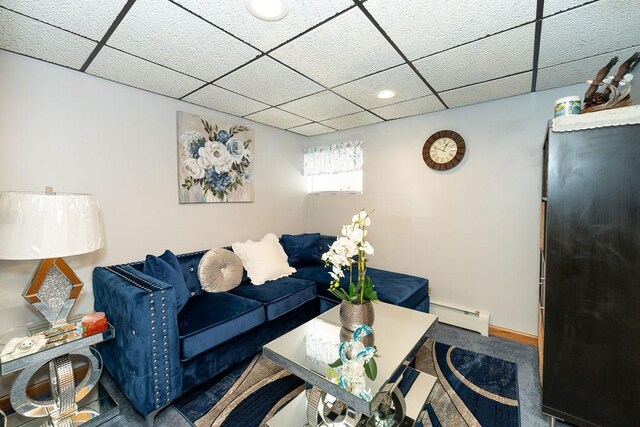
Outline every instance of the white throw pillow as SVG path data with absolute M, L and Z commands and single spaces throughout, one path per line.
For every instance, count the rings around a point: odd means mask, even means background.
M 286 253 L 280 244 L 277 236 L 273 233 L 269 233 L 258 242 L 249 240 L 244 243 L 237 242 L 232 244 L 232 249 L 240 258 L 244 267 L 247 271 L 248 276 L 254 285 L 261 285 L 270 280 L 274 280 L 291 275 L 297 270 L 289 266 Z

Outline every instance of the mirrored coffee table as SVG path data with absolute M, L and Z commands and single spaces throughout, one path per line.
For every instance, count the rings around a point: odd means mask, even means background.
M 416 354 L 426 341 L 430 330 L 437 322 L 437 316 L 379 302 L 375 306 L 375 322 L 369 344 L 377 348 L 376 356 L 377 374 L 373 380 L 364 375 L 354 380 L 363 386 L 351 391 L 339 385 L 337 379 L 339 368 L 332 368 L 328 365 L 339 358 L 338 348 L 348 335 L 341 327 L 339 317 L 339 307 L 334 308 L 271 342 L 263 347 L 263 356 L 307 382 L 306 390 L 286 405 L 267 422 L 269 427 L 320 426 L 411 426 L 422 419 L 429 396 L 436 381 L 435 377 L 413 369 L 410 365 Z

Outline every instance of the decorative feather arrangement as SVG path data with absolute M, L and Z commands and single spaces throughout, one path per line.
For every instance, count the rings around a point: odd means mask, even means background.
M 631 105 L 630 93 L 633 76 L 631 73 L 636 66 L 640 63 L 640 52 L 636 52 L 631 57 L 621 64 L 615 76 L 608 75 L 611 69 L 618 62 L 618 57 L 612 58 L 607 65 L 599 71 L 594 80 L 587 80 L 590 85 L 585 93 L 583 107 L 580 113 L 585 113 L 607 109 L 627 106 Z M 604 90 L 599 91 L 600 87 Z

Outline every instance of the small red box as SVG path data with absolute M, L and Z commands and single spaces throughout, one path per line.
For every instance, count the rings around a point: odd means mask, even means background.
M 82 329 L 82 335 L 87 336 L 92 335 L 103 332 L 107 330 L 108 326 L 107 320 L 104 312 L 99 312 L 84 316 L 81 321 Z

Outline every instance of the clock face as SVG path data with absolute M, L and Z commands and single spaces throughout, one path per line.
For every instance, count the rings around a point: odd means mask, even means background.
M 447 130 L 443 130 L 435 133 L 428 138 L 423 147 L 423 159 L 427 165 L 434 170 L 443 171 L 451 169 L 459 164 L 465 155 L 466 147 L 464 140 L 460 135 L 453 131 Z
M 446 137 L 435 140 L 431 147 L 429 153 L 430 156 L 433 161 L 439 164 L 443 164 L 448 162 L 452 160 L 455 156 L 458 150 L 456 143 L 453 139 Z

